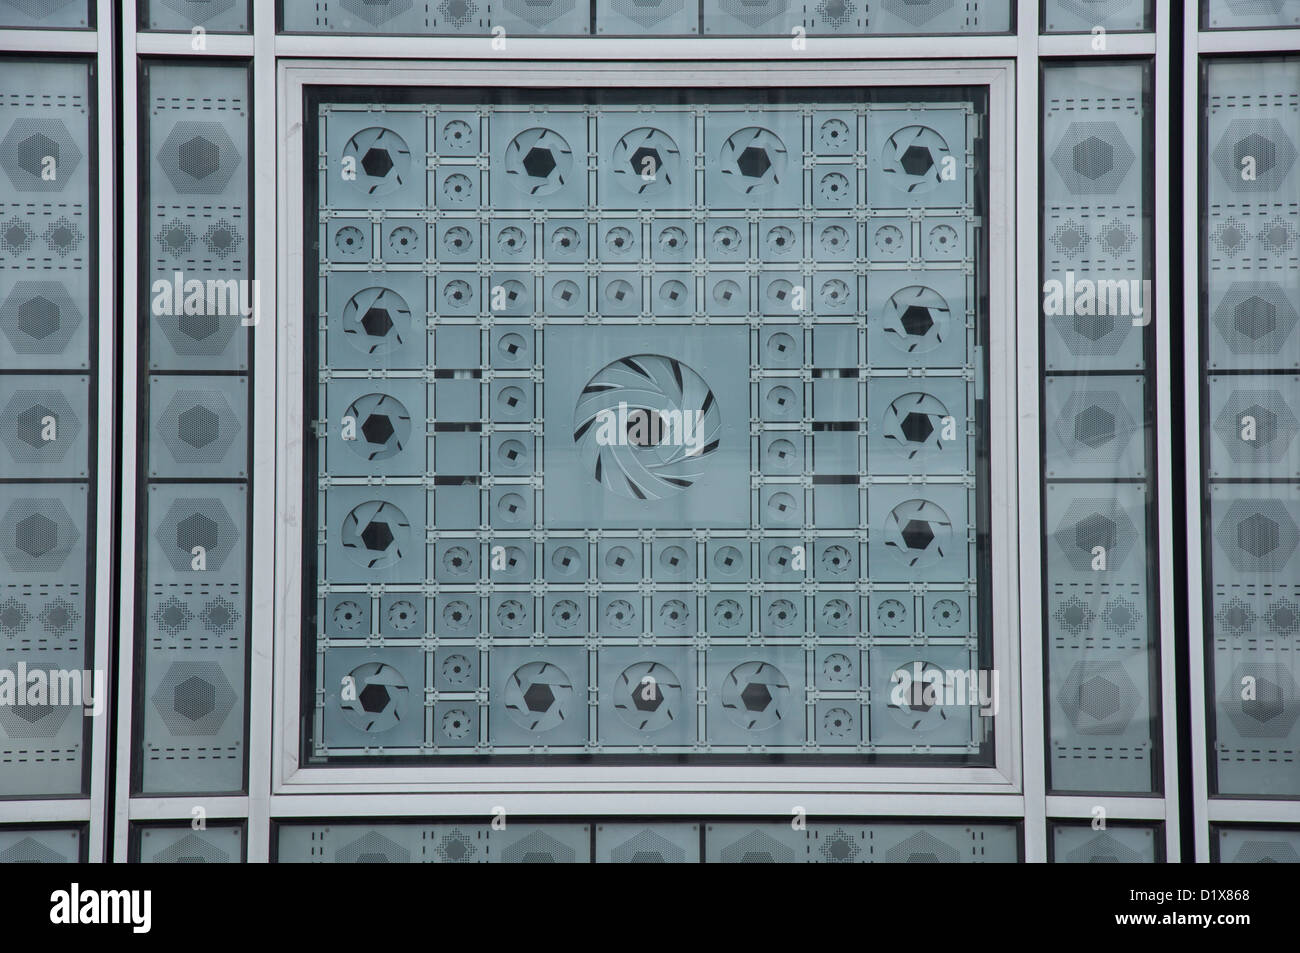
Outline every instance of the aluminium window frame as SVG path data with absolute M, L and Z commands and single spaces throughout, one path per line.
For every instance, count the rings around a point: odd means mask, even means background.
M 254 469 L 255 487 L 276 481 L 275 534 L 275 732 L 273 793 L 335 794 L 416 791 L 489 797 L 499 792 L 584 793 L 608 789 L 645 792 L 648 811 L 655 793 L 731 792 L 737 794 L 813 789 L 857 796 L 874 793 L 1019 793 L 1019 640 L 1022 590 L 1015 538 L 1028 501 L 1011 489 L 1024 484 L 1020 455 L 1010 428 L 990 427 L 992 666 L 1000 672 L 998 715 L 994 725 L 993 767 L 719 765 L 549 766 L 338 766 L 301 764 L 301 631 L 303 529 L 298 518 L 302 503 L 303 334 L 316 332 L 303 327 L 304 255 L 303 113 L 305 87 L 323 85 L 545 88 L 577 85 L 639 87 L 981 86 L 988 88 L 989 212 L 989 373 L 986 385 L 990 420 L 1015 419 L 1014 259 L 1008 238 L 1014 214 L 1014 66 L 1010 63 L 839 63 L 833 72 L 790 64 L 730 63 L 720 64 L 623 62 L 597 64 L 476 62 L 415 64 L 316 61 L 281 65 L 278 119 L 281 144 L 278 197 L 277 374 L 280 386 L 274 424 L 279 435 L 275 475 Z M 253 386 L 257 406 L 270 397 L 264 380 Z

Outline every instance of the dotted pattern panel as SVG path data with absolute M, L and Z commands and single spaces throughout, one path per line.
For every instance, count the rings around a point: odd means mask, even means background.
M 89 0 L 0 0 L 0 28 L 39 29 L 89 29 L 91 4 Z
M 185 864 L 190 863 L 210 864 L 214 863 L 227 864 L 240 863 L 245 859 L 244 852 L 245 831 L 243 824 L 211 823 L 201 830 L 194 830 L 188 823 L 183 826 L 157 824 L 133 825 L 132 862 Z
M 1050 736 L 1049 777 L 1054 791 L 1153 791 L 1156 649 L 1159 627 L 1155 612 L 1148 513 L 1153 501 L 1145 322 L 1149 322 L 1149 184 L 1142 161 L 1148 119 L 1143 98 L 1143 66 L 1049 66 L 1044 73 L 1043 309 L 1046 328 L 1043 429 L 1046 533 L 1044 572 Z
M 191 32 L 198 36 L 206 32 L 239 33 L 249 33 L 249 14 L 250 0 L 145 0 L 139 4 L 142 28 L 153 30 Z
M 331 863 L 732 863 L 937 863 L 1016 862 L 1020 857 L 1016 824 L 965 821 L 914 824 L 880 821 L 809 822 L 796 830 L 789 821 L 607 820 L 585 823 L 520 820 L 511 818 L 502 830 L 482 823 L 353 823 L 337 824 L 285 823 L 278 826 L 277 861 Z
M 370 755 L 651 754 L 976 755 L 987 727 L 971 707 L 895 705 L 890 676 L 900 668 L 974 669 L 978 658 L 976 408 L 982 376 L 974 297 L 980 227 L 972 206 L 978 117 L 970 105 L 843 102 L 815 104 L 602 105 L 319 107 L 319 336 L 316 374 L 316 599 L 315 756 Z
M 1044 0 L 1042 33 L 1092 33 L 1097 36 L 1100 31 L 1128 32 L 1137 31 L 1150 31 L 1152 27 L 1153 0 Z
M 1104 830 L 1096 830 L 1087 822 L 1049 821 L 1049 850 L 1051 863 L 1155 863 L 1164 860 L 1162 825 L 1119 824 L 1108 823 Z
M 0 828 L 0 864 L 71 863 L 84 862 L 85 832 L 84 827 L 52 828 L 43 826 L 23 825 Z
M 136 784 L 145 793 L 229 792 L 242 789 L 245 757 L 244 693 L 247 640 L 248 560 L 249 328 L 240 323 L 256 292 L 250 283 L 248 74 L 243 67 L 152 66 L 147 67 L 149 181 L 147 238 L 151 268 L 148 373 L 142 376 L 142 467 L 148 478 L 142 489 L 143 576 L 136 648 L 142 655 Z
M 1300 26 L 1300 4 L 1295 0 L 1201 0 L 1201 23 L 1203 29 L 1282 28 Z
M 594 34 L 614 36 L 679 36 L 708 35 L 738 36 L 789 35 L 794 43 L 807 36 L 888 34 L 907 35 L 1010 32 L 1011 0 L 735 0 L 461 0 L 283 0 L 283 26 L 286 31 L 302 33 L 409 34 L 493 37 L 508 44 L 510 36 L 578 36 Z
M 1212 861 L 1218 863 L 1300 863 L 1300 828 L 1293 826 L 1235 826 L 1213 825 L 1211 829 L 1211 847 Z
M 0 60 L 0 285 L 0 668 L 23 694 L 0 706 L 0 791 L 30 797 L 82 793 L 89 719 L 82 714 L 91 631 L 88 555 L 92 550 L 95 420 L 95 338 L 88 315 L 93 314 L 95 263 L 90 240 L 95 230 L 93 128 L 89 101 L 90 68 L 80 62 Z M 75 699 L 36 691 L 52 672 L 75 673 L 75 683 L 59 680 L 75 691 Z
M 1210 64 L 1205 104 L 1206 206 L 1203 235 L 1207 311 L 1202 320 L 1207 365 L 1203 386 L 1202 442 L 1209 490 L 1204 523 L 1209 669 L 1208 676 L 1214 793 L 1249 796 L 1300 796 L 1300 700 L 1296 699 L 1300 665 L 1300 443 L 1297 434 L 1300 405 L 1300 335 L 1296 309 L 1300 304 L 1300 255 L 1295 246 L 1300 227 L 1300 175 L 1295 168 L 1300 129 L 1300 64 L 1293 59 Z

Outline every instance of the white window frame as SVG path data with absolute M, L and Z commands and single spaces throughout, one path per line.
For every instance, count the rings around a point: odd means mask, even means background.
M 278 264 L 275 375 L 259 373 L 254 385 L 257 422 L 277 432 L 275 464 L 254 468 L 255 496 L 275 487 L 274 525 L 255 529 L 260 552 L 274 530 L 275 674 L 272 795 L 382 795 L 381 813 L 390 812 L 393 793 L 453 795 L 487 809 L 504 794 L 527 794 L 527 813 L 539 813 L 540 795 L 559 813 L 579 811 L 586 794 L 628 792 L 643 811 L 689 813 L 681 798 L 663 801 L 662 794 L 755 796 L 799 790 L 853 798 L 853 813 L 863 810 L 862 796 L 889 794 L 974 794 L 1013 796 L 1021 794 L 1021 699 L 1041 698 L 1041 682 L 1021 687 L 1021 650 L 1040 652 L 1037 623 L 1031 621 L 1022 646 L 1021 619 L 1036 620 L 1041 613 L 1038 577 L 1020 577 L 1018 529 L 1038 525 L 1038 460 L 1016 444 L 1028 428 L 1002 426 L 1017 419 L 1017 379 L 1027 374 L 1037 388 L 1037 353 L 1018 350 L 1012 224 L 1016 219 L 1015 82 L 1013 62 L 838 62 L 833 70 L 792 63 L 613 63 L 511 62 L 406 63 L 319 61 L 281 62 L 279 69 L 278 137 L 281 149 L 276 195 Z M 993 665 L 1000 673 L 998 713 L 994 725 L 995 765 L 988 767 L 925 766 L 645 765 L 468 766 L 306 765 L 300 763 L 302 544 L 303 334 L 317 331 L 303 326 L 304 256 L 303 113 L 306 86 L 643 87 L 984 86 L 988 88 L 989 199 L 986 227 L 989 237 L 989 396 L 993 646 Z M 603 797 L 591 806 L 608 813 L 610 802 Z M 249 757 L 262 755 L 254 734 Z M 784 797 L 778 812 L 788 813 L 791 801 Z M 265 415 L 274 400 L 274 419 Z M 1013 805 L 1000 802 L 998 814 Z

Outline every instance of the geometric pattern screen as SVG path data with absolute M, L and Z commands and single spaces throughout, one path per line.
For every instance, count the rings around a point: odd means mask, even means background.
M 1001 33 L 1011 30 L 1011 0 L 722 0 L 505 0 L 497 5 L 478 0 L 283 0 L 282 28 L 293 33 L 402 34 L 478 37 L 539 36 L 813 36 L 890 34 Z M 1092 6 L 1085 0 L 1072 0 L 1075 7 Z
M 1201 0 L 1201 30 L 1254 28 L 1259 29 L 1295 27 L 1300 25 L 1300 5 L 1294 0 Z
M 1300 227 L 1300 175 L 1296 164 L 1300 132 L 1300 59 L 1212 60 L 1205 66 L 1202 138 L 1206 180 L 1201 233 L 1204 284 L 1201 329 L 1206 366 L 1202 384 L 1202 420 L 1206 495 L 1204 521 L 1206 653 L 1213 793 L 1222 795 L 1300 797 L 1300 540 Z
M 137 0 L 140 29 L 165 31 L 247 33 L 249 29 L 249 16 L 250 0 Z M 359 0 L 365 6 L 384 6 L 390 0 Z
M 320 334 L 308 357 L 308 519 L 306 623 L 313 758 L 395 756 L 465 762 L 472 757 L 726 756 L 753 759 L 988 758 L 991 733 L 979 705 L 923 697 L 925 674 L 976 671 L 988 652 L 984 453 L 980 113 L 969 94 L 913 90 L 887 101 L 867 91 L 534 93 L 528 101 L 433 90 L 434 100 L 363 106 L 329 90 L 315 107 L 317 212 L 307 219 L 319 262 L 308 282 Z M 916 678 L 914 694 L 895 692 L 898 672 Z
M 1042 33 L 1089 33 L 1095 30 L 1119 32 L 1151 31 L 1153 22 L 1152 17 L 1154 0 L 1044 0 L 1042 10 Z
M 1049 788 L 1062 792 L 1148 793 L 1159 775 L 1158 626 L 1155 601 L 1154 468 L 1151 448 L 1154 375 L 1150 251 L 1151 222 L 1148 153 L 1147 65 L 1138 63 L 1079 65 L 1066 62 L 1043 68 L 1042 230 L 1044 547 L 1044 655 L 1048 678 Z
M 0 59 L 0 671 L 17 694 L 0 704 L 0 794 L 30 797 L 80 795 L 88 773 L 89 712 L 83 683 L 94 627 L 89 554 L 93 554 L 97 378 L 95 143 L 92 68 L 80 61 Z
M 682 819 L 675 823 L 610 818 L 569 822 L 512 820 L 502 828 L 479 822 L 416 822 L 284 823 L 277 826 L 275 857 L 278 862 L 339 863 L 984 863 L 1015 863 L 1020 855 L 1019 824 L 999 821 L 960 821 L 909 823 L 859 818 L 841 821 L 809 822 L 804 829 L 794 829 L 790 821 Z
M 157 62 L 145 65 L 142 169 L 147 173 L 140 253 L 147 264 L 144 362 L 139 383 L 141 413 L 140 566 L 142 581 L 138 593 L 135 790 L 149 794 L 235 792 L 244 786 L 250 494 L 248 467 L 250 361 L 245 306 L 256 303 L 250 281 L 251 237 L 248 71 L 244 65 L 184 65 Z
M 0 0 L 0 28 L 27 29 L 85 29 L 91 25 L 90 15 L 94 7 L 90 0 Z

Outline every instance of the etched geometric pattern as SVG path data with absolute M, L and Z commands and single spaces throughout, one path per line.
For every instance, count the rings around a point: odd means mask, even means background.
M 983 632 L 978 561 L 975 394 L 983 371 L 976 300 L 975 108 L 967 103 L 909 106 L 866 92 L 801 91 L 790 106 L 692 93 L 692 106 L 657 101 L 652 110 L 600 96 L 547 96 L 533 107 L 410 102 L 381 109 L 328 100 L 318 108 L 320 266 L 309 290 L 321 316 L 311 386 L 315 525 L 309 532 L 317 589 L 307 604 L 318 646 L 313 751 L 316 758 L 386 755 L 447 761 L 544 751 L 548 756 L 791 755 L 820 759 L 913 753 L 921 735 L 929 753 L 979 757 L 987 726 L 967 704 L 933 714 L 890 710 L 887 689 L 866 689 L 917 658 L 944 669 L 968 668 Z M 893 650 L 925 637 L 932 649 L 906 656 Z M 923 264 L 900 272 L 898 252 Z

